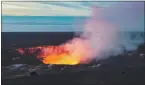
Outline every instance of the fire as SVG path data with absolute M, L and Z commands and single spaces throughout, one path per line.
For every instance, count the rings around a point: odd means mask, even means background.
M 80 39 L 78 38 L 74 38 L 74 39 L 61 45 L 57 46 L 41 46 L 29 48 L 20 48 L 16 50 L 21 54 L 35 54 L 39 60 L 40 59 L 44 64 L 62 64 L 73 65 L 82 63 L 86 63 L 89 62 L 89 58 L 87 56 L 90 54 L 90 50 L 89 50 L 87 45 L 85 41 L 85 40 Z M 88 55 L 86 55 L 87 53 Z

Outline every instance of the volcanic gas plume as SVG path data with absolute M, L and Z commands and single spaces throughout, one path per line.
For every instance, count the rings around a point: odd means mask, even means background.
M 34 54 L 35 53 L 38 59 L 39 59 L 45 64 L 62 64 L 73 65 L 77 64 L 88 63 L 93 59 L 100 59 L 105 57 L 102 57 L 109 54 L 111 48 L 112 50 L 115 44 L 116 35 L 117 31 L 114 26 L 106 21 L 105 20 L 101 15 L 99 9 L 100 8 L 93 7 L 93 9 L 92 16 L 88 18 L 85 22 L 83 26 L 83 33 L 78 38 L 74 37 L 73 39 L 58 46 L 41 46 L 37 47 L 27 48 L 22 49 L 22 48 L 17 49 L 21 54 L 25 54 L 26 52 L 30 54 Z M 37 52 L 38 50 L 38 54 Z

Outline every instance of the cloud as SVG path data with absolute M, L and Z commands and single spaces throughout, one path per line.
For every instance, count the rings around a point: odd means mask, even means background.
M 38 2 L 3 2 L 2 5 L 2 14 L 5 15 L 20 15 L 24 16 L 22 15 L 36 16 L 34 15 L 38 16 L 36 15 L 45 16 L 56 16 L 60 15 L 69 16 L 75 16 L 88 15 L 88 11 L 86 10 L 81 9 L 83 8 L 77 8 L 61 6 L 62 5 L 57 5 L 50 3 L 45 4 Z M 75 5 L 71 5 L 69 6 L 74 6 Z M 71 4 L 73 3 L 70 3 L 67 5 Z M 63 4 L 65 4 L 64 2 Z
M 98 2 L 94 3 L 94 2 L 89 3 L 87 2 L 2 2 L 2 14 L 5 15 L 14 15 L 12 16 L 17 15 L 15 16 L 19 15 L 24 16 L 22 15 L 37 16 L 60 16 L 58 15 L 67 16 L 89 16 L 91 12 L 90 13 L 90 9 L 91 5 L 96 4 L 100 6 L 102 3 Z M 110 4 L 111 3 L 104 3 L 104 5 L 102 5 L 103 7 L 106 4 L 106 6 Z
M 144 29 L 144 3 L 142 2 L 118 2 L 120 3 L 116 3 L 116 4 L 109 7 L 103 10 L 102 14 L 107 17 L 110 17 L 110 22 L 112 21 L 114 24 L 118 26 L 118 28 L 119 28 L 123 30 L 138 30 L 143 31 Z

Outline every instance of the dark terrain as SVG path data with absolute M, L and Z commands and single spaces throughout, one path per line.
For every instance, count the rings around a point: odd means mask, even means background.
M 2 51 L 2 65 L 8 65 L 14 63 L 22 63 L 33 64 L 37 64 L 40 62 L 33 57 L 35 56 L 29 56 L 25 57 L 27 56 L 22 56 L 17 53 L 15 52 L 16 48 L 24 48 L 36 46 L 45 45 L 58 45 L 63 43 L 67 41 L 68 40 L 72 39 L 72 38 L 74 34 L 71 32 L 48 32 L 50 33 L 46 32 L 2 32 L 2 43 L 1 47 Z M 16 57 L 20 57 L 21 56 L 21 59 L 16 62 L 17 61 L 12 61 L 12 58 Z
M 2 85 L 16 85 L 20 84 L 29 85 L 35 84 L 34 85 L 38 84 L 39 85 L 49 85 L 58 84 L 56 85 L 65 84 L 71 84 L 76 85 L 80 84 L 87 85 L 93 84 L 94 85 L 145 85 L 145 55 L 141 56 L 140 54 L 145 54 L 145 44 L 141 44 L 135 52 L 131 53 L 131 55 L 127 52 L 121 55 L 115 56 L 113 56 L 107 59 L 96 62 L 89 63 L 92 64 L 100 63 L 101 65 L 97 70 L 89 69 L 83 71 L 70 73 L 55 74 L 51 74 L 43 76 L 37 76 L 25 77 L 13 79 L 3 79 L 3 76 L 2 79 Z M 8 33 L 2 33 L 2 67 L 16 63 L 18 63 L 35 64 L 33 65 L 41 64 L 41 62 L 37 60 L 34 56 L 22 56 L 15 52 L 15 49 L 18 48 L 28 47 L 42 45 L 58 45 L 72 38 L 74 34 L 69 32 L 65 33 L 61 32 L 57 33 L 56 32 L 50 33 L 44 33 L 46 32 L 40 33 L 28 33 L 30 32 L 24 33 L 10 33 L 6 32 Z M 20 59 L 13 60 L 14 57 L 20 57 Z

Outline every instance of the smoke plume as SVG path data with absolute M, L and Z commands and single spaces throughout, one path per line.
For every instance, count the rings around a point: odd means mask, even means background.
M 125 42 L 121 42 L 119 39 L 119 35 L 120 36 L 118 28 L 112 23 L 106 20 L 101 14 L 101 9 L 102 9 L 104 8 L 93 7 L 92 9 L 92 13 L 91 17 L 90 17 L 86 20 L 84 24 L 83 31 L 80 35 L 80 38 L 79 38 L 81 41 L 86 43 L 85 47 L 86 46 L 88 46 L 89 49 L 84 49 L 87 50 L 84 55 L 87 55 L 87 57 L 94 59 L 94 58 L 98 60 L 99 59 L 103 59 L 107 57 L 112 55 L 116 55 L 122 53 L 124 48 L 122 47 L 124 46 L 128 46 L 129 41 Z M 88 54 L 88 52 L 90 53 L 91 54 Z M 79 46 L 76 47 L 79 48 Z M 90 51 L 91 51 L 91 53 L 89 52 Z M 78 34 L 77 32 L 76 34 Z

